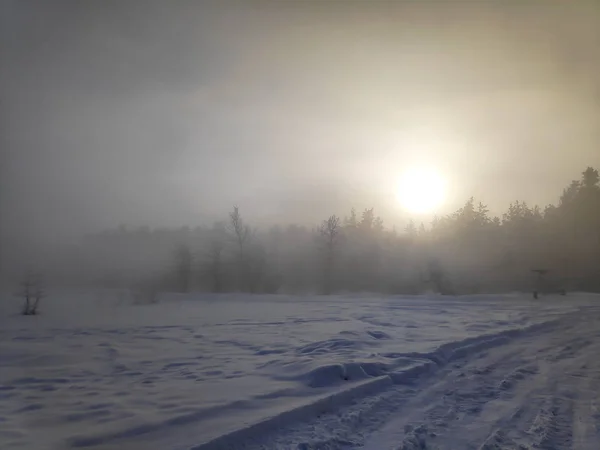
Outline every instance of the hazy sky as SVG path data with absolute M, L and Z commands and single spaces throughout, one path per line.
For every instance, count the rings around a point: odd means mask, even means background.
M 314 222 L 329 214 L 372 205 L 388 222 L 403 216 L 393 192 L 401 170 L 412 165 L 432 165 L 448 179 L 450 190 L 446 213 L 473 194 L 499 213 L 515 198 L 542 204 L 555 201 L 565 185 L 588 165 L 600 166 L 600 2 L 594 1 L 346 1 L 220 1 L 0 1 L 1 49 L 0 93 L 2 170 L 1 217 L 4 237 L 19 231 L 50 236 L 121 224 L 175 225 L 208 222 L 226 213 L 235 202 L 255 222 Z

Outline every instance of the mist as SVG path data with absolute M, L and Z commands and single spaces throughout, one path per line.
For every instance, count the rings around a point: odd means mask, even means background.
M 566 185 L 588 166 L 600 167 L 600 54 L 600 8 L 596 2 L 541 2 L 355 3 L 339 4 L 256 2 L 106 2 L 83 5 L 77 2 L 4 1 L 1 16 L 2 70 L 0 76 L 2 131 L 1 241 L 4 267 L 16 259 L 32 260 L 58 246 L 79 243 L 83 236 L 118 227 L 211 227 L 214 221 L 225 220 L 233 205 L 238 205 L 248 221 L 265 232 L 273 225 L 300 224 L 310 230 L 332 214 L 342 217 L 354 206 L 359 212 L 372 206 L 388 228 L 403 230 L 410 220 L 428 225 L 433 217 L 453 213 L 472 195 L 486 204 L 492 215 L 502 216 L 510 203 L 520 199 L 530 205 L 555 203 Z M 447 179 L 447 200 L 435 210 L 421 215 L 404 210 L 396 199 L 396 185 L 404 167 L 433 164 Z
M 86 0 L 0 0 L 0 449 L 361 449 L 599 449 L 600 345 L 600 1 L 596 0 Z

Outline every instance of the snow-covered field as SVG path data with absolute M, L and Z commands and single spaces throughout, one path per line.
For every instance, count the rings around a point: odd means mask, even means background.
M 39 316 L 18 316 L 19 303 L 11 297 L 2 298 L 0 310 L 0 449 L 48 449 L 76 447 L 122 449 L 290 448 L 294 449 L 501 448 L 600 448 L 600 413 L 595 402 L 600 392 L 600 297 L 583 294 L 542 298 L 536 302 L 527 295 L 444 297 L 191 295 L 162 297 L 157 305 L 132 305 L 127 295 L 112 292 L 56 292 L 44 299 Z

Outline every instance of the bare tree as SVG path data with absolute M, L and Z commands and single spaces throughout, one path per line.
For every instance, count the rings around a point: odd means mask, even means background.
M 247 278 L 247 246 L 251 236 L 251 228 L 245 223 L 236 205 L 233 210 L 229 215 L 229 221 L 227 229 L 230 234 L 236 243 L 238 256 L 238 286 L 245 288 L 248 281 Z
M 324 255 L 323 262 L 323 294 L 330 294 L 332 290 L 332 283 L 335 261 L 335 255 L 341 230 L 341 226 L 339 217 L 332 215 L 321 224 L 317 229 L 321 243 L 321 249 Z
M 244 254 L 246 246 L 251 234 L 251 228 L 245 224 L 237 206 L 234 206 L 233 211 L 229 215 L 230 220 L 228 226 L 228 230 L 236 242 L 238 249 L 238 256 L 240 261 L 243 261 L 245 256 Z

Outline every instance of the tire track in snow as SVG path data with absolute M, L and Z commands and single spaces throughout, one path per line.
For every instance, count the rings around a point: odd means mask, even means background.
M 600 339 L 596 330 L 597 314 L 568 316 L 549 327 L 542 327 L 496 344 L 502 345 L 474 353 L 466 352 L 463 357 L 441 366 L 437 372 L 408 386 L 395 385 L 378 394 L 358 399 L 351 405 L 302 423 L 289 425 L 280 431 L 244 446 L 234 446 L 251 450 L 266 449 L 352 449 L 363 448 L 368 450 L 457 449 L 487 450 L 544 448 L 549 449 L 579 448 L 583 450 L 600 449 L 600 441 L 596 425 L 600 416 L 597 399 L 600 386 L 600 364 L 594 361 L 600 349 Z
M 592 391 L 581 384 L 592 378 L 589 373 L 576 372 L 577 377 L 573 377 L 572 368 L 587 367 L 595 358 L 599 346 L 588 339 L 581 340 L 580 333 L 588 334 L 594 327 L 592 321 L 587 321 L 587 329 L 582 330 L 581 323 L 557 329 L 549 336 L 545 337 L 551 341 L 546 354 L 535 353 L 535 341 L 545 338 L 543 333 L 534 339 L 528 338 L 526 346 L 522 345 L 519 358 L 509 358 L 509 364 L 496 365 L 493 371 L 485 370 L 485 377 L 472 377 L 467 384 L 456 384 L 456 380 L 452 381 L 456 391 L 462 394 L 475 392 L 475 400 L 470 403 L 473 414 L 442 421 L 426 413 L 422 415 L 419 424 L 408 429 L 421 430 L 415 445 L 415 434 L 411 431 L 395 437 L 383 435 L 373 441 L 374 446 L 367 444 L 366 448 L 381 448 L 407 449 L 420 448 L 497 450 L 504 449 L 563 449 L 578 448 L 585 449 L 600 448 L 600 441 L 591 420 L 587 418 L 577 420 L 574 411 L 578 410 L 582 416 L 591 409 L 585 406 L 584 395 L 598 395 L 598 390 Z M 511 368 L 510 361 L 517 365 L 520 359 L 529 360 L 528 364 Z M 495 387 L 489 390 L 491 380 L 501 380 Z M 502 350 L 512 349 L 519 343 L 515 342 Z M 598 371 L 596 366 L 593 373 L 598 383 Z M 537 354 L 538 360 L 528 358 Z M 482 405 L 481 412 L 476 410 Z
M 579 392 L 580 396 L 579 401 L 575 406 L 573 421 L 573 447 L 582 450 L 595 450 L 599 447 L 598 442 L 600 442 L 600 399 L 597 397 L 600 392 L 600 373 L 597 368 L 590 368 L 590 363 L 584 362 L 581 366 L 580 370 L 570 375 L 579 381 L 581 388 Z

